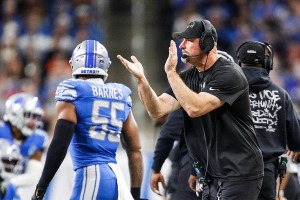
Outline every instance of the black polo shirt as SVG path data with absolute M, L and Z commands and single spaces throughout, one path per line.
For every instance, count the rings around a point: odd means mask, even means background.
M 213 177 L 219 180 L 230 180 L 234 181 L 249 180 L 255 179 L 263 176 L 263 160 L 261 151 L 255 135 L 253 122 L 251 114 L 249 98 L 249 89 L 247 81 L 240 67 L 234 63 L 219 57 L 212 67 L 200 73 L 195 66 L 193 66 L 179 74 L 187 86 L 196 93 L 205 92 L 211 94 L 226 102 L 224 105 L 200 117 L 191 118 L 184 110 L 184 119 L 185 137 L 188 148 L 191 155 L 194 159 L 198 160 L 203 167 L 207 168 L 207 172 Z M 176 98 L 171 87 L 164 92 Z

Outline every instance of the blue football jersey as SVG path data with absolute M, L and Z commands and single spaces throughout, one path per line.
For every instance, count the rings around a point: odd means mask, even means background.
M 123 124 L 126 120 L 130 112 L 132 106 L 132 102 L 130 97 L 131 91 L 129 88 L 121 84 L 113 83 L 103 83 L 102 79 L 90 79 L 86 80 L 76 79 L 69 79 L 60 83 L 56 91 L 55 100 L 70 102 L 74 104 L 76 108 L 77 122 L 72 140 L 70 144 L 69 149 L 73 162 L 74 170 L 86 166 L 107 163 L 116 163 L 115 155 L 120 141 L 120 135 Z
M 27 162 L 38 150 L 40 150 L 46 148 L 48 144 L 48 136 L 46 132 L 42 130 L 37 130 L 31 135 L 27 137 L 25 141 L 21 143 L 17 141 L 13 138 L 10 126 L 5 122 L 4 121 L 0 121 L 0 150 L 2 150 L 2 145 L 14 147 L 9 149 L 13 149 L 14 153 L 15 154 L 20 155 L 22 158 L 22 165 L 25 170 Z
M 0 121 L 0 139 L 4 140 L 11 145 L 16 144 L 20 153 L 25 160 L 27 160 L 32 156 L 39 150 L 46 148 L 48 144 L 48 136 L 46 132 L 40 129 L 35 131 L 32 135 L 28 136 L 24 142 L 20 144 L 14 140 L 12 134 L 11 129 L 9 125 L 3 121 Z

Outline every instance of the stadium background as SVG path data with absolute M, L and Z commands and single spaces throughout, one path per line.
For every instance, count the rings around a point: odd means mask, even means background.
M 300 79 L 300 1 L 294 0 L 170 0 L 166 1 L 156 0 L 147 1 L 143 0 L 2 0 L 0 4 L 0 93 L 0 116 L 4 115 L 4 103 L 9 96 L 17 92 L 26 92 L 39 96 L 46 112 L 44 118 L 45 127 L 51 139 L 55 123 L 55 106 L 54 95 L 57 85 L 63 80 L 71 77 L 71 70 L 68 61 L 75 46 L 85 39 L 95 39 L 105 45 L 110 55 L 112 64 L 109 70 L 108 82 L 122 82 L 133 90 L 133 111 L 139 125 L 145 169 L 142 193 L 142 197 L 153 199 L 161 199 L 150 190 L 149 185 L 151 163 L 156 140 L 159 134 L 159 127 L 155 127 L 140 101 L 138 95 L 135 80 L 116 57 L 119 54 L 127 58 L 134 54 L 144 66 L 146 74 L 151 85 L 157 94 L 161 94 L 168 86 L 163 67 L 168 54 L 168 48 L 172 31 L 182 31 L 190 21 L 205 19 L 210 20 L 217 30 L 219 36 L 218 49 L 226 51 L 236 59 L 235 50 L 238 45 L 247 40 L 268 41 L 273 47 L 275 52 L 274 63 L 274 69 L 270 74 L 274 82 L 286 89 L 297 107 L 300 99 L 299 83 Z M 68 155 L 51 185 L 47 199 L 68 199 L 71 192 L 73 178 L 72 163 Z M 129 185 L 129 176 L 127 168 L 127 158 L 121 147 L 116 156 Z M 169 171 L 170 163 L 168 160 L 163 170 L 166 179 Z M 35 187 L 24 189 L 24 194 L 30 197 Z M 186 69 L 186 65 L 179 63 L 179 70 Z

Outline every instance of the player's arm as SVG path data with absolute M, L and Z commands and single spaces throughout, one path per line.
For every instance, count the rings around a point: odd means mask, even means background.
M 65 157 L 74 132 L 75 125 L 77 122 L 76 110 L 75 106 L 71 103 L 62 101 L 57 101 L 56 106 L 56 111 L 58 119 L 56 124 L 53 138 L 48 150 L 45 165 L 40 179 L 35 192 L 32 199 L 39 200 L 43 199 L 43 197 L 51 180 L 60 166 Z
M 154 118 L 158 118 L 163 116 L 179 108 L 180 106 L 179 102 L 176 99 L 169 95 L 165 93 L 158 97 L 154 91 L 153 91 L 148 82 L 144 74 L 144 70 L 143 67 L 136 57 L 132 56 L 131 58 L 133 62 L 134 63 L 130 62 L 122 57 L 123 56 L 118 55 L 118 57 L 125 67 L 135 76 L 138 86 L 139 95 L 142 102 L 146 108 L 150 116 Z
M 122 146 L 126 151 L 128 158 L 129 169 L 131 181 L 131 192 L 134 199 L 139 199 L 140 197 L 140 188 L 142 183 L 143 173 L 143 163 L 141 151 L 141 147 L 138 129 L 138 127 L 133 115 L 131 111 L 126 121 L 124 122 L 121 137 Z

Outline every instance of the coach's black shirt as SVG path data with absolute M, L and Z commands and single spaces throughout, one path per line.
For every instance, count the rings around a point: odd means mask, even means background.
M 226 102 L 224 105 L 202 116 L 198 117 L 192 118 L 184 111 L 184 119 L 185 137 L 189 152 L 194 159 L 198 160 L 203 167 L 208 169 L 207 171 L 211 176 L 220 180 L 229 180 L 233 181 L 250 180 L 258 178 L 263 176 L 263 163 L 262 154 L 258 142 L 256 138 L 250 109 L 249 94 L 249 89 L 247 81 L 240 67 L 234 63 L 220 57 L 209 69 L 199 73 L 195 65 L 179 74 L 187 86 L 196 93 L 205 92 L 213 95 Z M 171 87 L 164 92 L 176 98 Z M 207 161 L 207 154 L 208 156 L 208 164 Z

